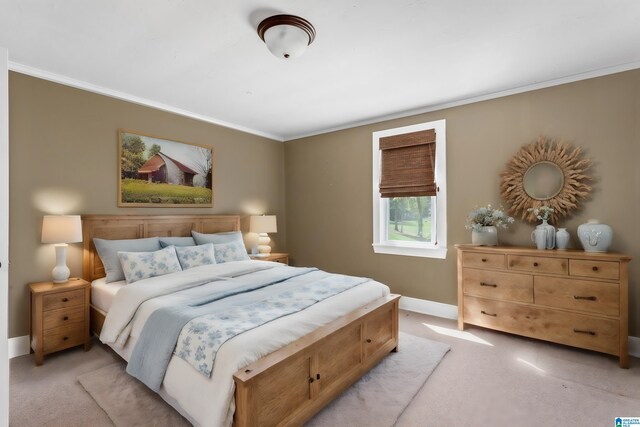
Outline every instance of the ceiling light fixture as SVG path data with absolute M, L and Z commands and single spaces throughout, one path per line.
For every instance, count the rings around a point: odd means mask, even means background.
M 315 37 L 315 30 L 312 24 L 303 18 L 297 16 L 281 14 L 269 17 L 263 20 L 258 26 L 257 31 L 259 36 L 265 43 L 272 54 L 277 57 L 283 59 L 288 59 L 297 57 L 303 54 L 307 46 L 311 44 Z

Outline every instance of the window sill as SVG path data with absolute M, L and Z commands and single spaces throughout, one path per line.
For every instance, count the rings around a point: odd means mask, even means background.
M 422 257 L 440 259 L 446 259 L 447 248 L 439 247 L 414 247 L 378 244 L 372 244 L 375 253 L 396 255 Z

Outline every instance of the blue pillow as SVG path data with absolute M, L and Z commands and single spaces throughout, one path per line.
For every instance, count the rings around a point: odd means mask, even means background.
M 245 246 L 242 242 L 233 241 L 233 242 L 217 244 L 218 245 L 213 245 L 216 263 L 223 263 L 233 261 L 249 260 L 251 259 L 247 253 Z
M 227 232 L 211 234 L 205 234 L 192 231 L 191 233 L 197 245 L 200 245 L 208 243 L 218 244 L 236 242 L 243 244 L 243 240 L 242 233 L 239 231 Z
M 120 251 L 117 253 L 128 285 L 142 279 L 159 276 L 175 272 L 182 271 L 176 252 L 175 246 L 170 246 L 163 249 L 151 252 L 124 252 Z
M 152 238 L 117 240 L 110 240 L 95 238 L 93 240 L 96 249 L 105 269 L 107 283 L 111 282 L 124 280 L 125 276 L 117 254 L 119 251 L 128 252 L 151 252 L 161 249 L 158 236 Z
M 214 245 L 210 243 L 204 245 L 185 247 L 175 247 L 179 262 L 183 270 L 189 269 L 203 265 L 216 264 L 216 260 L 214 254 Z
M 192 246 L 196 246 L 195 240 L 191 237 L 160 237 L 159 242 L 162 248 L 170 246 L 183 247 Z

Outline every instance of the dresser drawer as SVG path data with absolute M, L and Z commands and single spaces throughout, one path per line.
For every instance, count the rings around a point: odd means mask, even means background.
M 531 303 L 533 302 L 533 275 L 509 273 L 465 268 L 463 270 L 463 290 L 465 295 L 469 295 L 509 301 L 517 301 Z
M 43 349 L 44 353 L 47 353 L 60 350 L 82 344 L 85 342 L 86 334 L 85 322 L 80 322 L 48 330 L 43 334 Z
M 66 307 L 70 307 L 84 304 L 85 298 L 85 289 L 79 289 L 63 292 L 58 292 L 49 294 L 43 296 L 43 310 L 45 311 L 58 309 Z
M 464 297 L 464 318 L 465 322 L 489 328 L 553 342 L 614 354 L 619 354 L 619 320 L 594 317 L 584 314 L 573 313 L 535 306 L 470 297 Z
M 498 269 L 505 269 L 505 255 L 501 254 L 480 253 L 472 252 L 464 252 L 463 255 L 463 266 L 466 267 L 487 268 Z
M 603 261 L 575 260 L 569 260 L 569 269 L 570 275 L 575 276 L 606 279 L 615 280 L 619 280 L 619 270 L 620 272 L 619 262 Z
M 616 283 L 600 282 L 576 279 L 559 278 L 540 276 L 535 276 L 534 287 L 535 304 L 563 308 L 613 316 L 619 316 L 619 285 Z
M 43 328 L 45 331 L 56 328 L 61 326 L 84 321 L 85 319 L 85 309 L 84 305 L 77 305 L 77 306 L 46 311 L 43 316 Z
M 567 274 L 568 270 L 568 260 L 563 258 L 555 258 L 534 256 L 508 255 L 508 265 L 510 270 L 531 272 L 536 273 Z

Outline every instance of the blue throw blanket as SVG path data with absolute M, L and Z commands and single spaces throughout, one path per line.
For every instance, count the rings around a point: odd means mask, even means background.
M 300 311 L 322 300 L 351 288 L 369 279 L 325 273 L 315 269 L 284 267 L 233 278 L 216 278 L 237 283 L 233 290 L 216 293 L 181 305 L 161 308 L 151 314 L 144 327 L 134 349 L 126 371 L 140 380 L 153 390 L 158 392 L 169 362 L 174 353 L 191 364 L 207 378 L 211 375 L 216 355 L 222 344 L 237 335 L 286 315 Z M 262 289 L 258 301 L 248 294 Z M 220 303 L 230 297 L 236 297 L 231 305 Z

